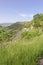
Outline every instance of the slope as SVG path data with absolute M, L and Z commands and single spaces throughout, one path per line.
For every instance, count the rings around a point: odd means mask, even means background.
M 39 59 L 43 56 L 43 34 L 39 36 L 35 36 L 37 37 L 30 39 L 32 40 L 22 39 L 23 40 L 19 39 L 16 43 L 15 45 L 14 43 L 5 47 L 0 47 L 0 65 L 37 65 L 39 63 Z

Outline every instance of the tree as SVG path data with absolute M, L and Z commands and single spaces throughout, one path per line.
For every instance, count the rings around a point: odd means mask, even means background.
M 34 22 L 34 27 L 38 28 L 38 27 L 42 26 L 40 24 L 40 14 L 37 14 L 33 16 Z

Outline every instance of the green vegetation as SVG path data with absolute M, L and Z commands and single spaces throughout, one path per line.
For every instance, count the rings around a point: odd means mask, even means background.
M 15 31 L 11 30 L 7 30 L 6 28 L 0 28 L 0 44 L 4 42 L 11 41 L 16 35 L 18 31 L 14 30 Z
M 23 40 L 19 40 L 15 43 L 17 44 L 12 44 L 5 47 L 1 47 L 0 50 L 0 64 L 3 65 L 37 65 L 38 61 L 40 58 L 41 56 L 42 58 L 43 52 L 43 35 L 39 36 L 38 36 L 33 39 L 29 41 L 24 39 L 25 40 L 21 39 Z
M 8 26 L 8 29 L 19 30 L 21 30 L 22 29 L 24 25 L 22 23 L 18 22 L 15 23 L 10 26 Z
M 13 24 L 7 27 L 0 27 L 0 65 L 38 65 L 39 64 L 39 61 L 41 57 L 43 57 L 43 14 L 37 14 L 33 16 L 33 20 L 31 22 L 18 22 L 18 23 Z M 11 40 L 15 37 L 16 37 L 17 33 L 22 30 L 23 28 L 24 32 L 21 34 L 20 38 L 15 42 Z M 12 44 L 7 44 L 7 42 Z M 6 45 L 4 45 L 4 42 Z M 11 41 L 11 42 L 8 42 Z M 24 30 L 25 29 L 25 30 Z M 6 43 L 5 43 L 6 42 Z M 2 44 L 3 43 L 3 44 Z
M 42 27 L 43 26 L 42 22 L 43 24 L 43 14 L 37 14 L 33 16 L 34 26 L 38 28 L 38 27 Z
M 0 42 L 9 41 L 13 39 L 19 31 L 23 29 L 24 28 L 30 28 L 28 29 L 32 30 L 36 29 L 34 30 L 38 29 L 36 30 L 41 31 L 39 30 L 43 31 L 43 14 L 37 14 L 33 16 L 33 20 L 30 22 L 17 22 L 7 27 L 4 27 L 4 28 L 0 26 Z M 30 37 L 32 33 L 33 35 L 35 33 L 37 37 L 38 32 L 37 31 L 33 32 L 34 31 L 30 32 L 29 30 L 28 36 L 27 34 L 26 37 Z M 33 29 L 31 29 L 31 26 L 33 26 Z M 39 33 L 40 33 L 41 32 L 39 32 Z M 25 33 L 24 34 L 25 36 Z M 33 36 L 34 38 L 34 35 Z
M 21 38 L 24 39 L 22 38 L 29 39 L 33 38 L 42 34 L 43 33 L 36 30 L 33 31 L 26 31 L 23 33 Z

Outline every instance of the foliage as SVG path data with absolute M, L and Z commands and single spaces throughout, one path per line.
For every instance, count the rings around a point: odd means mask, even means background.
M 15 23 L 10 26 L 8 26 L 8 29 L 19 30 L 23 28 L 23 24 L 22 24 L 18 22 L 16 23 Z
M 15 43 L 17 44 L 12 44 L 5 47 L 0 47 L 0 65 L 37 65 L 38 63 L 38 61 L 43 54 L 43 35 L 42 35 L 38 37 L 36 37 L 33 39 L 29 41 L 30 40 L 25 40 L 21 39 L 23 40 L 19 40 Z
M 14 38 L 17 33 L 16 29 L 15 31 L 10 30 L 9 32 L 6 28 L 1 28 L 0 31 L 0 43 L 6 42 L 12 40 L 13 38 L 13 36 Z
M 41 26 L 40 23 L 40 16 L 41 15 L 37 14 L 33 16 L 34 22 L 34 27 L 38 27 L 37 28 Z
M 23 33 L 21 38 L 31 39 L 31 38 L 41 35 L 41 31 L 40 33 L 37 29 L 36 31 L 26 31 Z
M 31 31 L 26 31 L 21 35 L 21 38 L 15 44 L 14 42 L 11 42 L 11 44 L 9 45 L 6 44 L 6 46 L 5 46 L 2 44 L 2 46 L 0 45 L 0 65 L 38 65 L 39 59 L 40 59 L 40 57 L 42 57 L 43 56 L 43 34 L 42 34 L 43 32 L 40 32 L 40 30 L 37 29 L 38 27 L 43 28 L 43 14 L 36 14 L 36 15 L 34 15 L 32 22 L 26 22 L 26 23 L 24 23 L 22 22 L 22 23 L 19 23 L 20 22 L 13 24 L 12 25 L 4 28 L 2 27 L 2 28 L 0 28 L 0 43 L 4 43 L 6 41 L 6 42 L 12 40 L 16 35 L 18 33 L 18 31 L 20 31 L 22 28 L 25 28 L 25 27 L 28 28 L 29 27 L 30 29 L 31 25 L 33 25 L 33 27 L 36 27 L 36 29 L 34 30 L 33 29 Z M 34 25 L 33 24 L 34 24 Z M 36 30 L 37 29 L 37 30 Z M 9 43 L 10 43 L 10 42 Z M 13 44 L 12 44 L 13 43 Z

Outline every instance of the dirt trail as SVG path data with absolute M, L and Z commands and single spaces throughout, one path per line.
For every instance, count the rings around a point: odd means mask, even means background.
M 20 37 L 24 31 L 24 29 L 20 30 L 17 34 L 16 37 L 12 39 L 12 42 L 16 42 Z
M 39 65 L 43 65 L 43 59 L 40 59 L 39 64 Z
M 16 42 L 24 31 L 24 29 L 22 29 L 22 30 L 18 32 L 15 38 L 13 38 L 12 42 Z

